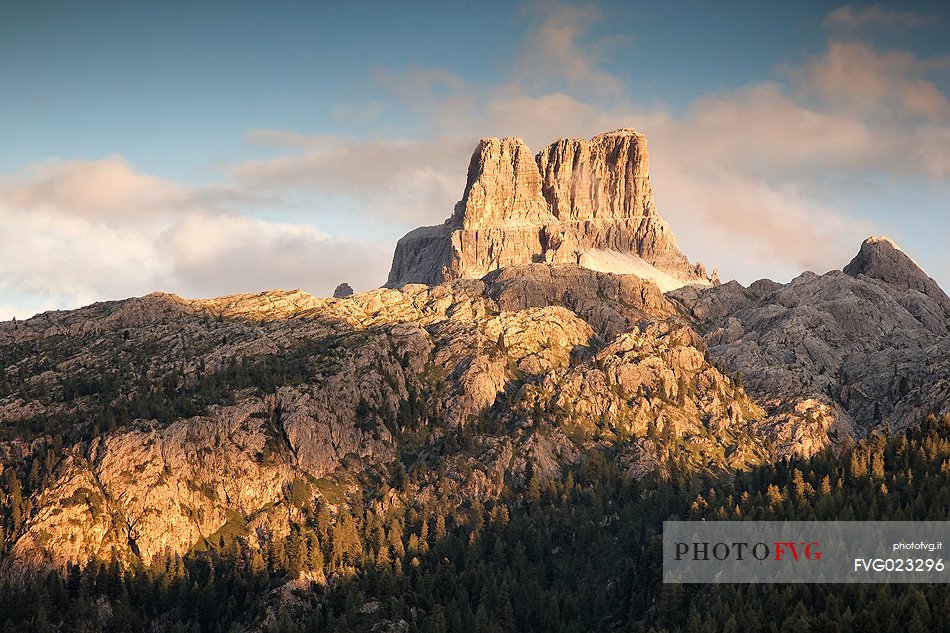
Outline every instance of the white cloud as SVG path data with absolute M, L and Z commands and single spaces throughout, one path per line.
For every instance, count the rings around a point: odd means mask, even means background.
M 854 220 L 837 209 L 831 208 L 793 186 L 781 186 L 741 175 L 732 175 L 723 170 L 714 170 L 701 174 L 680 172 L 677 162 L 653 170 L 654 187 L 662 213 L 672 224 L 681 246 L 691 256 L 701 260 L 711 267 L 718 267 L 726 279 L 737 278 L 746 283 L 764 276 L 785 282 L 806 269 L 821 273 L 845 265 L 866 236 L 878 232 L 871 222 Z
M 864 43 L 853 41 L 831 41 L 825 53 L 813 59 L 803 67 L 790 71 L 799 86 L 806 94 L 816 97 L 829 106 L 854 116 L 860 116 L 878 121 L 891 122 L 919 118 L 931 123 L 950 121 L 950 101 L 934 81 L 934 77 L 950 70 L 950 56 L 922 59 L 908 52 L 899 50 L 879 51 Z
M 42 297 L 38 303 L 44 305 L 52 298 L 62 298 L 66 305 L 74 306 L 100 299 L 149 292 L 165 270 L 165 264 L 156 252 L 153 243 L 155 229 L 153 224 L 108 224 L 99 220 L 69 214 L 69 209 L 35 211 L 5 205 L 0 211 L 4 230 L 0 237 L 0 289 L 5 294 L 26 294 Z
M 170 263 L 169 280 L 172 285 L 188 295 L 198 297 L 281 288 L 301 288 L 317 295 L 329 295 L 338 283 L 346 281 L 359 291 L 379 286 L 388 263 L 389 250 L 377 245 L 334 239 L 312 225 L 268 222 L 257 219 L 239 216 L 194 214 L 166 230 L 156 242 L 160 250 L 168 256 Z
M 397 72 L 385 67 L 378 67 L 374 70 L 373 79 L 378 86 L 398 97 L 401 103 L 410 105 L 422 112 L 429 112 L 433 105 L 441 102 L 446 99 L 453 99 L 458 96 L 469 93 L 475 86 L 470 84 L 457 74 L 444 68 L 432 68 L 415 65 L 410 67 L 404 72 Z
M 467 156 L 476 142 L 470 137 L 438 137 L 426 139 L 388 138 L 357 139 L 322 135 L 307 137 L 279 131 L 262 130 L 249 133 L 251 138 L 287 148 L 290 152 L 268 159 L 238 162 L 230 166 L 229 171 L 243 189 L 255 191 L 294 191 L 333 197 L 348 197 L 358 200 L 361 214 L 377 222 L 393 224 L 439 222 L 462 193 Z M 311 208 L 315 216 L 339 211 L 325 204 Z
M 63 214 L 70 216 L 103 219 L 129 218 L 141 214 L 172 211 L 188 205 L 189 192 L 181 185 L 136 171 L 119 155 L 96 161 L 62 160 L 53 159 L 28 165 L 24 173 L 0 184 L 0 201 L 9 207 L 31 212 Z
M 532 91 L 545 91 L 567 88 L 604 97 L 619 97 L 623 91 L 620 81 L 600 67 L 600 51 L 607 45 L 618 44 L 616 38 L 590 42 L 588 36 L 592 25 L 602 21 L 602 11 L 594 5 L 577 6 L 555 3 L 539 3 L 528 8 L 535 21 L 530 31 L 521 56 L 514 64 L 516 84 Z
M 0 296 L 6 304 L 0 318 L 21 317 L 53 307 L 75 307 L 99 300 L 127 297 L 162 290 L 189 296 L 210 296 L 273 288 L 300 288 L 319 295 L 328 295 L 344 279 L 360 291 L 375 287 L 383 281 L 388 264 L 389 248 L 334 238 L 310 224 L 272 222 L 239 215 L 214 204 L 229 189 L 193 190 L 137 171 L 119 156 L 101 161 L 50 161 L 30 167 L 13 181 L 0 184 Z

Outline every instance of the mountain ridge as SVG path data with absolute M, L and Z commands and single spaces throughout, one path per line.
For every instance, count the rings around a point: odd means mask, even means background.
M 633 476 L 665 472 L 676 459 L 698 470 L 734 470 L 794 455 L 808 456 L 859 439 L 882 424 L 898 430 L 931 413 L 942 414 L 950 401 L 948 316 L 937 301 L 922 292 L 862 275 L 805 273 L 788 284 L 768 282 L 685 288 L 664 295 L 652 281 L 569 265 L 531 264 L 494 270 L 484 278 L 370 291 L 342 299 L 317 298 L 300 291 L 276 291 L 195 301 L 161 293 L 0 324 L 0 339 L 8 360 L 0 403 L 7 439 L 0 443 L 0 477 L 40 458 L 58 435 L 65 447 L 22 525 L 7 534 L 8 559 L 28 569 L 117 554 L 128 563 L 168 550 L 183 552 L 223 527 L 236 511 L 258 534 L 284 534 L 288 486 L 301 479 L 314 482 L 313 497 L 329 502 L 362 488 L 372 472 L 389 472 L 401 460 L 425 463 L 428 473 L 410 494 L 418 498 L 440 497 L 450 506 L 471 497 L 488 501 L 533 471 L 550 477 L 588 451 L 610 448 Z M 445 452 L 445 441 L 469 436 L 470 449 Z M 51 430 L 29 431 L 38 419 L 49 420 Z

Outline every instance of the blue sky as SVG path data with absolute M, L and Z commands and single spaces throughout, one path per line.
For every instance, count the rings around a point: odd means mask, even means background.
M 280 287 L 327 294 L 342 280 L 362 291 L 384 283 L 395 239 L 417 225 L 442 222 L 461 194 L 469 154 L 480 136 L 521 136 L 536 150 L 558 138 L 633 126 L 648 135 L 658 211 L 669 221 L 686 255 L 745 283 L 766 276 L 785 282 L 806 268 L 820 272 L 845 265 L 867 234 L 889 234 L 945 287 L 950 286 L 950 49 L 950 16 L 940 2 L 873 4 L 726 2 L 632 3 L 242 2 L 10 2 L 0 6 L 0 319 L 161 290 L 188 296 L 207 296 Z

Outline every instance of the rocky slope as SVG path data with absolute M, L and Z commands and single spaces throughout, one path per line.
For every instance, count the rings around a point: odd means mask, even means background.
M 840 440 L 864 433 L 882 424 L 894 431 L 919 422 L 925 415 L 950 410 L 950 302 L 939 286 L 888 238 L 868 238 L 848 267 L 822 275 L 805 273 L 784 286 L 764 279 L 746 288 L 734 282 L 703 291 L 684 289 L 670 295 L 693 317 L 716 363 L 739 375 L 750 394 L 787 428 L 813 427 L 827 430 Z
M 481 140 L 473 155 L 463 196 L 444 225 L 415 229 L 397 243 L 387 287 L 398 287 L 408 283 L 437 284 L 453 278 L 479 278 L 491 271 L 509 266 L 541 262 L 577 264 L 604 272 L 633 273 L 658 281 L 665 291 L 687 284 L 710 284 L 702 265 L 691 265 L 679 250 L 669 226 L 657 213 L 649 177 L 649 158 L 644 135 L 624 128 L 586 140 L 568 139 L 557 141 L 533 157 L 523 141 L 513 138 L 490 138 Z
M 505 267 L 478 279 L 457 279 L 435 286 L 412 284 L 332 300 L 283 291 L 191 301 L 162 293 L 0 324 L 4 369 L 0 383 L 0 468 L 3 550 L 7 573 L 115 556 L 129 563 L 187 551 L 227 534 L 261 546 L 288 533 L 302 506 L 317 498 L 334 510 L 360 503 L 436 504 L 449 511 L 472 499 L 492 499 L 508 488 L 523 486 L 530 472 L 550 478 L 591 451 L 606 452 L 633 476 L 665 472 L 672 467 L 711 471 L 741 469 L 786 455 L 811 455 L 831 444 L 841 446 L 881 424 L 895 429 L 950 410 L 950 316 L 946 296 L 914 263 L 886 240 L 869 240 L 846 271 L 802 275 L 785 286 L 764 279 L 745 288 L 734 282 L 706 289 L 687 287 L 665 296 L 652 281 L 567 265 L 535 264 Z M 386 483 L 409 471 L 412 483 L 387 493 Z
M 611 449 L 632 473 L 663 470 L 674 460 L 700 469 L 745 467 L 770 457 L 762 441 L 768 420 L 737 384 L 706 361 L 704 344 L 653 284 L 637 278 L 600 273 L 573 266 L 535 265 L 498 271 L 482 280 L 459 280 L 432 287 L 411 284 L 399 290 L 383 289 L 343 299 L 319 299 L 300 292 L 277 292 L 194 301 L 162 294 L 41 315 L 27 321 L 0 325 L 5 363 L 0 477 L 16 478 L 28 501 L 16 505 L 21 518 L 4 526 L 9 559 L 29 568 L 116 555 L 127 562 L 190 549 L 220 533 L 237 531 L 254 544 L 287 533 L 301 489 L 333 506 L 404 467 L 426 473 L 408 503 L 433 499 L 452 507 L 472 498 L 491 498 L 532 472 L 551 476 L 594 446 Z M 12 517 L 12 494 L 1 502 Z

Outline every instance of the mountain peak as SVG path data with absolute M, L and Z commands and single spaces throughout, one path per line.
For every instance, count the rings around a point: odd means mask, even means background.
M 643 134 L 632 128 L 619 128 L 609 132 L 605 132 L 597 135 L 591 139 L 594 143 L 603 138 L 620 137 L 634 137 L 645 138 Z
M 668 224 L 657 214 L 649 174 L 649 158 L 645 137 L 631 128 L 622 128 L 586 139 L 560 139 L 533 155 L 523 140 L 515 138 L 486 138 L 479 141 L 470 162 L 464 194 L 447 222 L 439 226 L 417 228 L 398 241 L 387 286 L 398 287 L 408 283 L 437 284 L 453 278 L 479 278 L 492 271 L 509 266 L 534 263 L 573 264 L 605 272 L 641 274 L 675 286 L 712 283 L 701 265 L 692 265 L 679 249 Z
M 901 278 L 915 277 L 921 275 L 926 276 L 920 266 L 904 253 L 894 240 L 886 236 L 871 236 L 863 241 L 858 253 L 842 271 L 851 276 L 864 275 L 891 283 L 895 282 Z
M 902 250 L 893 239 L 888 236 L 870 236 L 864 240 L 861 247 L 871 247 L 879 245 L 889 246 L 893 249 L 898 251 Z
M 864 276 L 882 281 L 897 288 L 915 290 L 932 298 L 950 312 L 950 299 L 933 279 L 889 237 L 883 236 L 873 236 L 864 240 L 858 253 L 842 271 L 853 277 Z
M 521 138 L 510 137 L 499 138 L 485 138 L 480 140 L 471 158 L 463 198 L 456 206 L 451 222 L 457 229 L 477 229 L 504 226 L 545 223 L 549 214 L 541 192 L 541 178 L 531 151 Z

